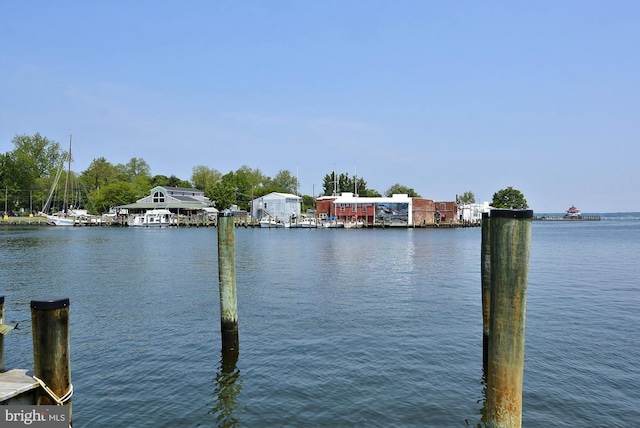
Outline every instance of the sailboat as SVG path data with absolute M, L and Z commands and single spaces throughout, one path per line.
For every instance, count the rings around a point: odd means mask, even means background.
M 69 149 L 67 163 L 67 169 L 63 207 L 62 211 L 51 214 L 48 213 L 54 194 L 59 182 L 64 166 L 64 161 L 60 166 L 57 172 L 48 198 L 42 210 L 39 214 L 47 219 L 47 223 L 57 226 L 74 226 L 79 221 L 80 217 L 86 215 L 86 210 L 75 210 L 68 207 L 69 188 L 70 184 L 69 182 L 71 171 L 70 172 L 71 162 L 71 147 L 72 137 L 70 134 Z

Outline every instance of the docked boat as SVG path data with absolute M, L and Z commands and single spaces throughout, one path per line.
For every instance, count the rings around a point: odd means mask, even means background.
M 175 215 L 166 209 L 152 209 L 140 214 L 136 214 L 129 218 L 128 222 L 128 226 L 133 227 L 167 227 L 176 225 Z
M 307 217 L 302 219 L 296 223 L 292 223 L 292 227 L 299 228 L 317 228 L 319 227 L 319 223 L 316 218 L 309 217 Z
M 581 217 L 581 211 L 574 206 L 571 206 L 566 212 L 565 217 L 572 218 L 577 218 Z
M 269 217 L 263 217 L 259 222 L 260 227 L 263 228 L 284 228 L 285 224 L 274 219 Z
M 40 214 L 47 219 L 46 220 L 49 225 L 58 226 L 94 225 L 100 223 L 100 219 L 95 216 L 89 215 L 87 210 L 83 209 L 75 209 L 71 208 L 64 212 L 62 211 L 51 214 Z
M 344 227 L 349 229 L 354 228 L 363 228 L 364 226 L 364 221 L 359 219 L 355 220 L 347 221 L 348 222 L 344 223 Z
M 47 224 L 54 226 L 74 226 L 77 220 L 76 217 L 63 212 L 58 212 L 51 214 L 41 214 L 41 216 L 45 217 Z
M 42 209 L 39 213 L 40 216 L 46 219 L 47 224 L 55 226 L 72 226 L 96 223 L 98 221 L 96 217 L 89 215 L 87 210 L 78 208 L 77 206 L 73 206 L 70 200 L 69 201 L 71 172 L 71 146 L 72 140 L 70 135 L 69 146 L 69 151 L 65 160 L 60 165 L 58 169 L 51 188 L 50 193 Z M 66 179 L 64 190 L 63 208 L 59 211 L 50 213 L 52 202 L 65 166 L 65 162 L 67 166 Z
M 344 228 L 345 226 L 344 222 L 342 220 L 338 220 L 334 218 L 324 221 L 323 224 L 322 224 L 324 228 Z

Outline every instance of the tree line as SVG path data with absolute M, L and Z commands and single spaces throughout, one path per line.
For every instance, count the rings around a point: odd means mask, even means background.
M 133 203 L 149 194 L 150 190 L 156 186 L 194 188 L 199 189 L 221 209 L 226 209 L 236 205 L 240 209 L 248 209 L 251 200 L 272 192 L 298 194 L 299 184 L 297 178 L 288 170 L 282 169 L 273 177 L 266 176 L 260 169 L 244 165 L 235 171 L 224 174 L 216 169 L 202 165 L 194 166 L 189 180 L 170 175 L 150 175 L 151 168 L 143 158 L 133 158 L 125 164 L 113 164 L 102 156 L 93 160 L 87 169 L 79 173 L 69 171 L 69 182 L 73 183 L 72 187 L 76 207 L 84 207 L 92 214 L 106 213 L 112 207 Z M 73 156 L 57 142 L 37 133 L 33 135 L 16 135 L 12 140 L 13 150 L 0 155 L 0 184 L 7 212 L 39 212 L 51 194 L 52 198 L 51 206 L 54 211 L 62 209 L 66 180 L 59 180 L 57 187 L 53 188 L 56 177 Z M 368 188 L 363 177 L 349 177 L 348 173 L 337 174 L 333 172 L 324 176 L 321 196 L 352 192 L 362 196 L 382 196 L 378 191 Z M 384 195 L 407 194 L 412 197 L 421 197 L 413 189 L 398 183 L 388 188 Z M 315 195 L 302 195 L 302 211 L 315 206 Z

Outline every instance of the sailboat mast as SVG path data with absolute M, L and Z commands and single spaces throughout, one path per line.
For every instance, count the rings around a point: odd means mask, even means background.
M 336 196 L 337 194 L 337 185 L 336 174 L 335 167 L 334 165 L 333 178 L 333 184 L 334 186 L 333 191 L 333 195 Z
M 354 178 L 354 194 L 357 198 L 358 195 L 357 188 L 358 187 L 357 180 L 357 166 L 354 166 L 355 173 Z
M 63 213 L 67 213 L 68 196 L 69 192 L 69 179 L 70 175 L 71 159 L 71 151 L 72 135 L 70 134 L 69 150 L 68 157 L 68 168 L 66 180 L 65 185 L 65 190 L 63 206 Z

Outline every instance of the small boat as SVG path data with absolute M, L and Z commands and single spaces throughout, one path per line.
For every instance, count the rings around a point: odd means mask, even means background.
M 298 228 L 315 228 L 319 227 L 319 225 L 318 221 L 314 218 L 310 217 L 302 218 L 299 222 L 295 223 L 295 227 Z M 293 224 L 292 227 L 294 227 Z
M 344 222 L 341 220 L 332 219 L 324 222 L 323 223 L 323 227 L 326 228 L 344 228 L 345 226 Z
M 573 218 L 577 218 L 581 217 L 581 211 L 574 206 L 571 206 L 566 212 L 565 218 L 566 217 Z
M 284 228 L 285 224 L 274 219 L 269 217 L 263 217 L 259 222 L 260 227 L 263 228 Z
M 357 220 L 355 220 L 347 221 L 344 225 L 345 228 L 363 228 L 364 226 L 364 221 L 359 219 Z
M 168 227 L 176 224 L 175 215 L 166 209 L 152 209 L 140 214 L 136 214 L 128 219 L 128 226 L 133 227 Z

